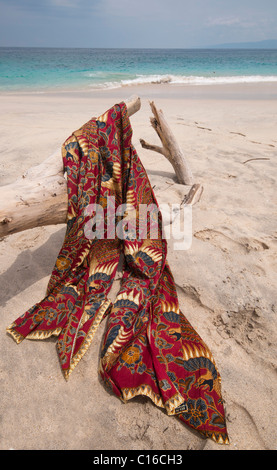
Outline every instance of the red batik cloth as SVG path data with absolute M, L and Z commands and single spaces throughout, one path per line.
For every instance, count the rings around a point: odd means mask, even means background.
M 186 424 L 219 443 L 228 443 L 223 404 L 221 395 L 220 376 L 210 351 L 180 310 L 174 280 L 167 262 L 167 242 L 162 236 L 162 222 L 160 212 L 156 220 L 158 227 L 158 234 L 156 238 L 139 237 L 136 224 L 132 233 L 130 226 L 123 223 L 121 232 L 108 233 L 109 217 L 117 216 L 118 227 L 127 219 L 137 220 L 140 204 L 158 206 L 145 170 L 131 142 L 132 131 L 125 103 L 114 106 L 98 119 L 92 119 L 69 137 L 62 147 L 63 162 L 68 184 L 68 218 L 66 235 L 48 285 L 46 297 L 14 322 L 7 330 L 19 344 L 23 339 L 45 339 L 52 335 L 58 336 L 57 349 L 62 370 L 66 379 L 87 350 L 101 320 L 107 315 L 107 324 L 102 347 L 99 372 L 104 382 L 117 396 L 126 401 L 138 395 L 148 396 L 156 405 L 164 408 L 169 415 L 176 415 Z M 93 204 L 99 204 L 103 209 L 107 209 L 109 197 L 114 203 L 114 212 L 104 216 L 104 237 L 92 238 L 91 234 L 99 221 L 95 215 Z M 122 283 L 114 303 L 108 297 L 118 265 L 121 252 L 124 254 L 124 261 Z M 133 210 L 118 213 L 117 209 L 126 202 Z M 149 236 L 150 221 L 145 228 Z

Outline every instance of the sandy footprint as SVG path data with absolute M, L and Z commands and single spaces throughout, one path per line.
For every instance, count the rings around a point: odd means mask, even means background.
M 261 241 L 254 238 L 250 238 L 246 237 L 245 238 L 241 238 L 240 241 L 244 246 L 248 252 L 253 251 L 259 251 L 268 250 L 269 248 L 269 246 L 265 243 Z
M 265 243 L 259 240 L 252 238 L 245 237 L 239 240 L 235 240 L 232 238 L 219 231 L 211 229 L 206 229 L 194 233 L 194 237 L 203 241 L 209 242 L 220 249 L 224 252 L 228 253 L 235 250 L 238 250 L 242 253 L 248 253 L 252 251 L 261 251 L 269 249 L 269 246 Z
M 218 318 L 217 326 L 219 331 L 223 329 L 228 336 L 234 338 L 238 344 L 247 349 L 250 344 L 258 346 L 258 343 L 263 344 L 266 338 L 266 332 L 263 323 L 262 313 L 259 307 L 253 307 L 250 306 L 241 308 L 236 311 L 222 313 Z
M 194 237 L 205 242 L 209 242 L 224 252 L 228 253 L 238 249 L 244 253 L 247 251 L 244 245 L 234 240 L 228 236 L 219 231 L 211 229 L 205 229 L 194 233 Z

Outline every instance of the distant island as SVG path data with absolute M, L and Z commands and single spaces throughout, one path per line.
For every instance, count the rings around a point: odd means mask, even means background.
M 228 49 L 277 49 L 277 40 L 262 40 L 264 41 L 252 42 L 231 43 L 230 43 L 214 45 L 207 47 L 214 49 L 214 48 L 221 49 L 221 48 Z

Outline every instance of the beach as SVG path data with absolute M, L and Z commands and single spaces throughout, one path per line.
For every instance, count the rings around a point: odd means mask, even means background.
M 191 167 L 195 182 L 201 184 L 204 189 L 201 199 L 192 208 L 192 243 L 188 250 L 175 250 L 173 240 L 168 239 L 168 261 L 174 276 L 182 312 L 211 349 L 221 375 L 230 445 L 222 446 L 202 438 L 175 418 L 158 408 L 147 398 L 136 398 L 125 404 L 105 390 L 98 376 L 99 349 L 105 326 L 105 320 L 100 326 L 89 349 L 66 383 L 61 372 L 55 346 L 56 338 L 40 341 L 24 341 L 18 346 L 6 332 L 6 328 L 19 316 L 44 297 L 48 281 L 65 234 L 66 225 L 40 227 L 14 234 L 2 239 L 0 244 L 1 310 L 1 405 L 2 425 L 0 446 L 2 450 L 11 449 L 178 450 L 276 450 L 277 331 L 276 316 L 277 233 L 276 227 L 277 115 L 277 82 L 215 85 L 172 85 L 166 83 L 131 86 L 102 90 L 18 91 L 0 92 L 0 125 L 1 131 L 0 186 L 11 184 L 29 168 L 42 162 L 62 146 L 67 137 L 91 118 L 99 116 L 113 105 L 135 95 L 141 97 L 141 109 L 131 117 L 133 143 L 147 172 L 159 204 L 179 204 L 191 188 L 177 183 L 173 168 L 164 156 L 141 147 L 140 138 L 160 146 L 158 138 L 150 124 L 151 109 L 148 101 L 154 101 L 165 117 Z

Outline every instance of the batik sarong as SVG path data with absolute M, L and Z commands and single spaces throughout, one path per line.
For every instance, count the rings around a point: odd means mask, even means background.
M 62 371 L 67 379 L 90 345 L 96 330 L 103 318 L 108 317 L 101 350 L 99 372 L 106 386 L 125 402 L 139 395 L 147 396 L 158 406 L 164 408 L 169 415 L 176 415 L 186 424 L 219 443 L 228 443 L 221 388 L 221 379 L 211 352 L 180 310 L 174 280 L 167 261 L 167 242 L 163 234 L 161 213 L 155 210 L 158 205 L 146 172 L 132 144 L 132 131 L 125 103 L 119 103 L 97 119 L 92 119 L 69 137 L 62 146 L 62 158 L 67 177 L 68 199 L 68 217 L 65 238 L 50 278 L 45 298 L 17 319 L 7 330 L 19 344 L 24 339 L 42 339 L 57 335 L 57 349 Z M 123 256 L 123 273 L 120 287 L 114 303 L 108 298 L 121 256 Z M 140 207 L 149 209 L 147 219 L 143 219 L 140 214 Z M 151 237 L 151 227 L 155 223 L 158 228 L 156 236 Z M 138 219 L 145 221 L 138 225 Z

